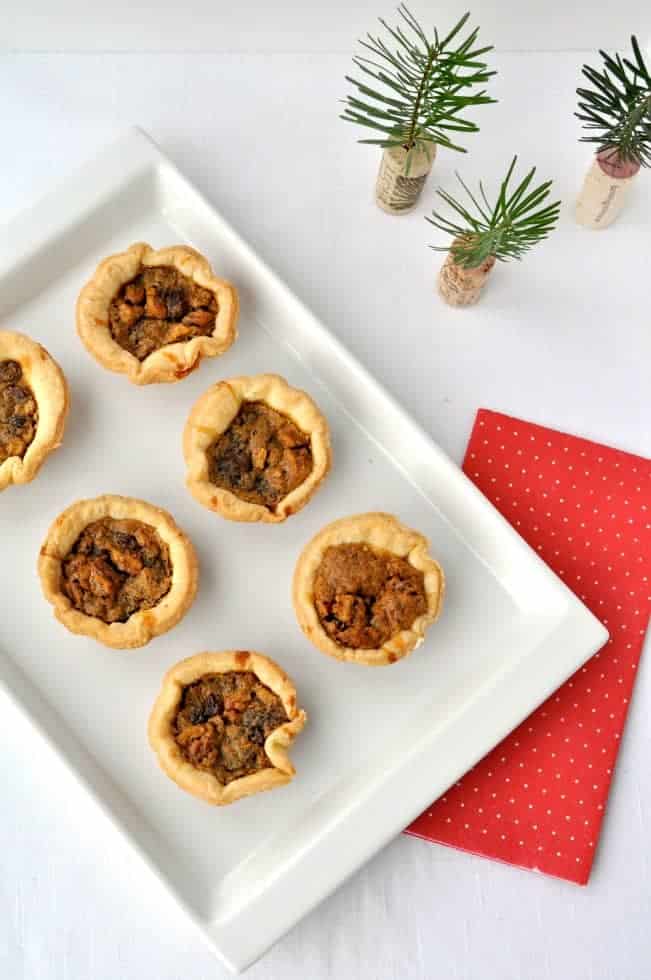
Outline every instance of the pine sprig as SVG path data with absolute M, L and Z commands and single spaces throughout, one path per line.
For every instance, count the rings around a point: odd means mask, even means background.
M 580 141 L 599 144 L 599 152 L 607 152 L 620 161 L 633 163 L 639 166 L 651 166 L 651 76 L 642 56 L 636 37 L 632 35 L 631 40 L 633 61 L 618 54 L 611 56 L 601 49 L 600 54 L 603 60 L 603 71 L 598 70 L 588 65 L 583 65 L 582 74 L 591 84 L 593 88 L 577 88 L 579 112 L 574 113 L 584 124 L 585 129 L 595 131 L 593 135 L 582 136 Z
M 426 220 L 440 230 L 454 237 L 455 241 L 449 246 L 430 246 L 437 251 L 450 251 L 456 263 L 465 268 L 476 268 L 491 256 L 500 261 L 521 259 L 526 251 L 543 239 L 554 229 L 560 211 L 560 200 L 550 204 L 546 203 L 553 181 L 547 181 L 535 187 L 531 186 L 536 171 L 533 167 L 514 189 L 508 187 L 517 161 L 517 155 L 511 162 L 494 204 L 490 204 L 481 181 L 478 195 L 474 195 L 457 172 L 457 177 L 470 202 L 466 205 L 441 188 L 436 191 L 454 213 L 451 219 L 434 210 Z
M 346 106 L 341 118 L 382 134 L 358 142 L 388 147 L 404 146 L 408 151 L 433 143 L 462 152 L 466 150 L 456 142 L 455 133 L 465 134 L 477 132 L 479 127 L 463 115 L 467 109 L 497 101 L 478 88 L 495 74 L 481 59 L 493 46 L 477 46 L 478 28 L 473 29 L 463 41 L 460 35 L 469 17 L 467 12 L 443 39 L 435 28 L 431 40 L 408 8 L 402 3 L 398 9 L 402 22 L 394 27 L 379 19 L 390 39 L 368 35 L 360 43 L 367 53 L 357 56 L 352 60 L 365 77 L 360 80 L 349 76 L 345 78 L 357 91 L 345 99 Z

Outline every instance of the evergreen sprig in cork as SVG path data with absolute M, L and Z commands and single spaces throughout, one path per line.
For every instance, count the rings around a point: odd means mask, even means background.
M 643 57 L 636 36 L 631 36 L 631 57 L 599 51 L 602 61 L 600 69 L 584 64 L 582 72 L 590 87 L 577 87 L 578 111 L 574 114 L 582 121 L 586 134 L 579 139 L 597 146 L 597 154 L 587 175 L 577 204 L 576 215 L 580 223 L 592 228 L 606 227 L 616 218 L 623 206 L 627 189 L 640 168 L 651 166 L 651 75 Z
M 385 148 L 376 189 L 376 200 L 383 209 L 394 214 L 404 213 L 415 205 L 433 162 L 437 146 L 461 152 L 466 150 L 458 141 L 460 136 L 479 132 L 477 124 L 467 117 L 467 110 L 496 101 L 481 87 L 495 74 L 482 59 L 493 47 L 478 44 L 478 27 L 463 35 L 470 13 L 465 13 L 449 32 L 441 37 L 437 28 L 430 37 L 407 7 L 402 3 L 398 10 L 401 20 L 395 28 L 380 18 L 386 37 L 368 34 L 360 43 L 365 52 L 353 59 L 362 77 L 345 76 L 355 91 L 346 98 L 342 118 L 375 133 L 358 141 Z
M 438 196 L 452 209 L 451 218 L 435 210 L 426 220 L 453 239 L 449 246 L 430 246 L 436 251 L 446 251 L 448 255 L 439 275 L 438 285 L 440 294 L 450 305 L 463 306 L 477 302 L 487 278 L 496 261 L 504 262 L 514 259 L 521 259 L 526 252 L 549 235 L 555 226 L 559 215 L 560 201 L 548 202 L 553 181 L 546 181 L 536 186 L 532 183 L 537 169 L 533 167 L 515 187 L 511 182 L 517 161 L 514 157 L 500 186 L 499 194 L 491 204 L 480 180 L 478 194 L 473 193 L 458 173 L 457 178 L 468 199 L 465 203 L 443 189 L 437 189 Z

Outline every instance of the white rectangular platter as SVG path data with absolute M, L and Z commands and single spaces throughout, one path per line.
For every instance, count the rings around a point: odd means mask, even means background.
M 0 500 L 0 593 L 12 599 L 0 620 L 0 675 L 8 690 L 169 889 L 231 969 L 242 970 L 485 754 L 605 642 L 608 634 L 456 467 L 292 294 L 143 134 L 133 130 L 5 229 L 0 240 L 0 322 L 40 340 L 62 364 L 72 388 L 72 410 L 64 443 L 32 485 L 6 491 Z M 137 496 L 168 508 L 198 547 L 202 575 L 197 603 L 179 626 L 140 651 L 117 652 L 70 634 L 56 622 L 41 595 L 35 571 L 36 557 L 50 521 L 72 501 L 105 492 Z M 277 659 L 293 678 L 311 720 L 292 751 L 299 776 L 288 787 L 217 810 L 185 794 L 161 773 L 146 742 L 146 719 L 164 671 L 174 662 L 202 649 L 258 649 Z M 289 595 L 293 567 L 301 547 L 322 525 L 340 516 L 368 510 L 390 511 L 428 536 L 448 578 L 445 612 L 423 646 L 409 658 L 384 670 L 341 664 L 312 649 L 295 623 Z M 224 376 L 275 371 L 312 393 L 331 422 L 335 457 L 333 473 L 309 506 L 281 526 L 233 525 L 200 508 L 185 490 L 180 435 L 190 407 L 207 385 Z M 75 297 L 101 257 L 141 239 L 159 247 L 184 240 L 207 254 L 218 273 L 235 282 L 241 294 L 240 338 L 226 355 L 205 363 L 182 383 L 138 388 L 98 367 L 79 343 L 74 326 Z

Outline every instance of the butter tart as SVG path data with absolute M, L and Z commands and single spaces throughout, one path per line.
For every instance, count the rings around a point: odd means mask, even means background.
M 48 352 L 39 344 L 22 334 L 0 329 L 0 492 L 12 484 L 24 484 L 34 479 L 48 455 L 61 444 L 69 405 L 69 389 L 62 370 Z
M 289 782 L 296 775 L 287 750 L 306 722 L 306 713 L 298 708 L 296 690 L 288 677 L 274 661 L 259 653 L 247 651 L 203 652 L 181 661 L 168 670 L 150 716 L 148 728 L 149 741 L 164 772 L 183 789 L 213 805 L 221 806 Z
M 440 566 L 428 553 L 429 544 L 425 537 L 403 525 L 392 514 L 368 513 L 338 520 L 326 526 L 307 545 L 298 559 L 293 582 L 293 602 L 299 626 L 318 649 L 338 659 L 372 666 L 391 664 L 404 657 L 421 644 L 428 626 L 437 619 L 441 611 L 445 587 L 444 575 Z
M 236 289 L 228 282 L 215 276 L 207 259 L 194 249 L 181 245 L 155 250 L 145 243 L 136 243 L 125 251 L 104 259 L 79 294 L 76 317 L 78 333 L 89 352 L 108 370 L 126 374 L 135 385 L 179 381 L 197 368 L 202 358 L 222 355 L 237 337 L 238 297 Z
M 328 423 L 313 400 L 303 391 L 292 387 L 280 376 L 271 373 L 227 379 L 215 384 L 203 394 L 193 407 L 184 430 L 183 446 L 187 469 L 186 485 L 196 500 L 204 506 L 233 521 L 278 523 L 300 510 L 313 495 L 329 471 L 331 464 L 330 437 Z
M 53 606 L 56 617 L 73 633 L 89 636 L 106 646 L 123 649 L 143 646 L 156 636 L 168 631 L 182 619 L 195 598 L 198 581 L 198 565 L 193 545 L 167 512 L 141 500 L 113 495 L 105 495 L 94 499 L 78 501 L 61 514 L 52 524 L 40 552 L 38 568 L 44 595 Z

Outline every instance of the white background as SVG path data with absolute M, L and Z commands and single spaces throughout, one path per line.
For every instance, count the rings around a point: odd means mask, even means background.
M 336 119 L 354 36 L 373 26 L 376 9 L 368 0 L 355 5 L 241 4 L 226 14 L 219 3 L 185 3 L 182 17 L 158 13 L 159 5 L 119 2 L 95 7 L 62 0 L 55 9 L 43 1 L 11 6 L 0 28 L 0 222 L 31 202 L 129 123 L 140 123 L 303 298 L 454 457 L 460 461 L 475 411 L 482 404 L 651 456 L 649 281 L 650 176 L 639 177 L 626 215 L 607 232 L 586 232 L 572 222 L 571 205 L 590 157 L 571 114 L 583 51 L 561 50 L 622 42 L 633 29 L 646 42 L 651 36 L 651 14 L 641 4 L 597 5 L 484 3 L 480 19 L 488 40 L 500 39 L 495 92 L 501 101 L 478 116 L 483 128 L 464 157 L 442 153 L 417 213 L 394 219 L 379 212 L 371 200 L 378 153 L 355 145 L 355 130 Z M 271 951 L 249 974 L 255 980 L 347 980 L 636 980 L 649 974 L 651 895 L 648 837 L 651 806 L 651 668 L 643 661 L 592 880 L 586 890 L 409 838 L 399 838 Z M 169 901 L 140 870 L 104 821 L 9 705 L 2 701 L 0 841 L 0 977 L 4 980 L 198 980 L 226 975 Z M 482 174 L 492 187 L 513 153 L 551 178 L 566 206 L 556 235 L 520 265 L 499 267 L 479 308 L 456 312 L 443 307 L 432 289 L 440 257 L 425 247 L 442 239 L 422 219 L 433 203 L 437 181 L 451 190 L 456 166 L 471 180 Z M 445 28 L 458 9 L 447 3 L 437 5 L 439 23 Z M 11 597 L 4 596 L 0 614 L 9 616 Z
M 236 4 L 215 0 L 186 0 L 182 4 L 153 0 L 113 0 L 109 3 L 86 0 L 28 0 L 22 3 L 7 0 L 0 36 L 0 40 L 9 50 L 152 51 L 289 52 L 350 52 L 351 39 L 376 29 L 378 15 L 390 21 L 399 2 L 379 3 L 375 0 L 330 0 L 320 3 L 296 0 L 243 0 Z M 626 44 L 632 32 L 642 38 L 649 29 L 649 15 L 642 0 L 621 0 L 616 4 L 583 0 L 567 3 L 545 0 L 483 0 L 482 4 L 470 5 L 485 34 L 501 50 L 560 50 L 614 47 Z M 435 23 L 444 32 L 468 9 L 454 0 L 440 0 L 435 4 L 421 1 L 408 4 L 426 26 Z

